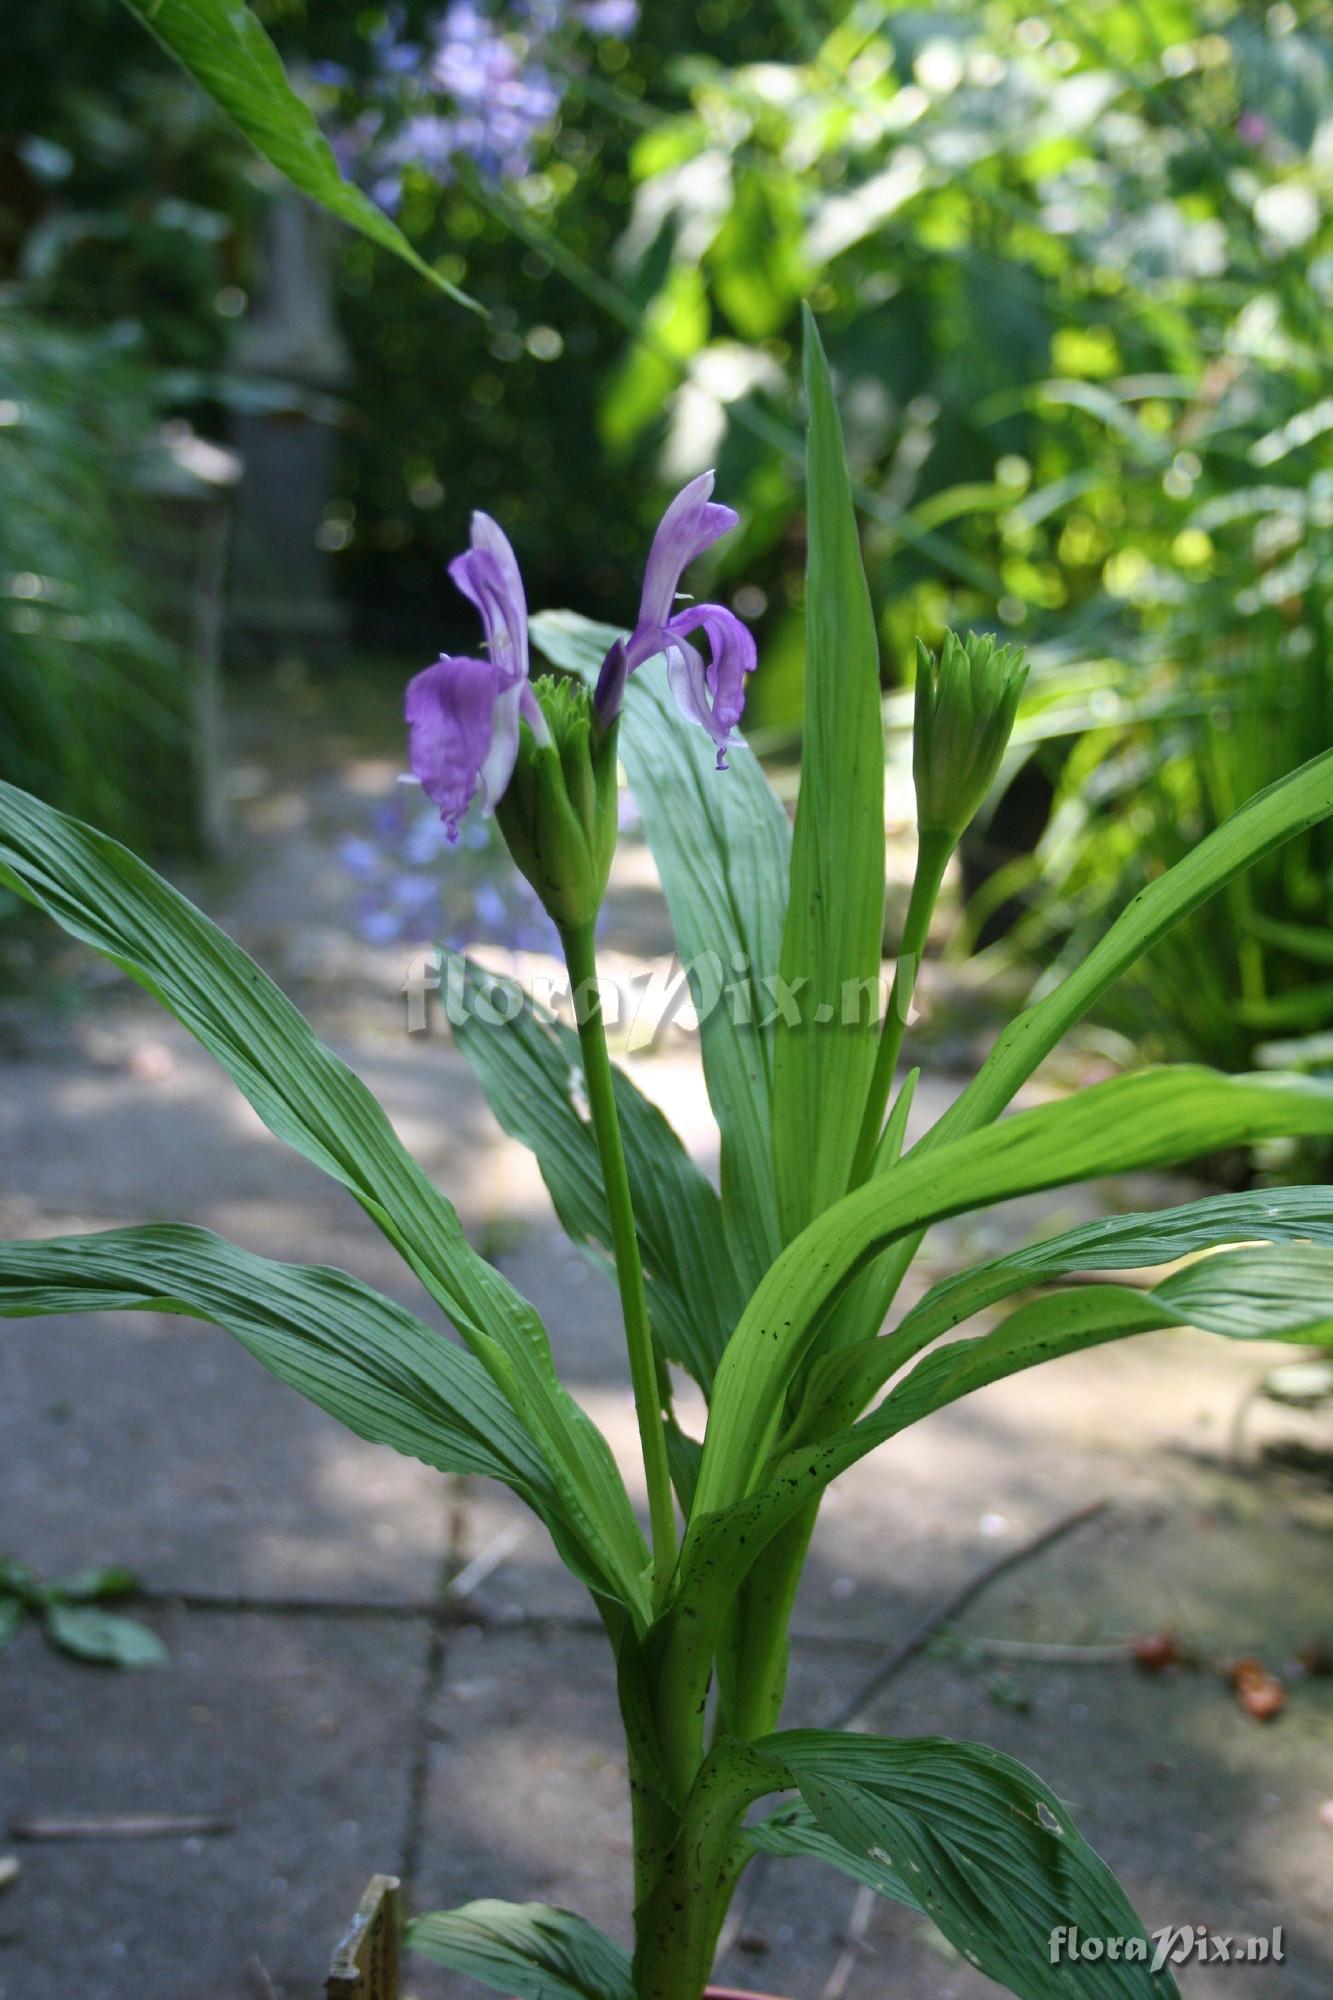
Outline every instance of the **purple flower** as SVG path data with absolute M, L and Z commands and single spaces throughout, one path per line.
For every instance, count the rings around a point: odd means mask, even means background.
M 490 814 L 509 785 L 518 753 L 520 721 L 526 719 L 539 745 L 551 742 L 549 728 L 530 681 L 526 598 L 517 560 L 505 534 L 491 518 L 479 511 L 472 516 L 470 547 L 448 565 L 451 579 L 481 614 L 487 657 L 443 656 L 408 683 L 405 703 L 412 771 L 439 810 L 448 838 L 456 842 L 462 817 L 474 801 Z M 627 677 L 650 659 L 665 654 L 669 686 L 684 715 L 712 735 L 721 770 L 744 704 L 745 677 L 756 665 L 756 648 L 750 630 L 726 607 L 707 603 L 673 610 L 681 577 L 688 564 L 737 523 L 735 511 L 710 500 L 715 476 L 710 470 L 689 483 L 667 508 L 654 537 L 645 569 L 638 619 L 632 633 L 611 645 L 599 675 L 593 706 L 603 733 L 619 714 Z
M 529 682 L 526 602 L 520 572 L 510 544 L 496 523 L 480 511 L 472 516 L 470 548 L 450 565 L 450 577 L 481 613 L 489 657 L 443 656 L 408 683 L 405 704 L 412 770 L 439 811 L 451 841 L 457 840 L 459 821 L 475 798 L 484 812 L 491 812 L 509 783 L 518 749 L 520 716 L 526 718 L 540 741 L 546 739 L 547 729 Z
M 592 34 L 628 38 L 636 29 L 639 13 L 638 0 L 584 0 L 577 10 L 579 19 Z
M 669 686 L 684 715 L 711 734 L 717 747 L 718 769 L 726 769 L 726 752 L 744 707 L 746 676 L 758 663 L 753 635 L 734 613 L 716 604 L 690 605 L 678 612 L 672 611 L 686 567 L 738 522 L 735 511 L 711 500 L 715 474 L 710 470 L 689 483 L 669 505 L 657 529 L 645 569 L 638 620 L 632 634 L 612 645 L 601 668 L 594 702 L 604 727 L 619 713 L 627 677 L 654 656 L 666 655 Z M 701 633 L 706 645 L 706 658 L 692 639 Z

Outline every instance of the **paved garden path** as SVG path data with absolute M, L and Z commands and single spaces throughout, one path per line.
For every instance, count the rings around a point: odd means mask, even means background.
M 223 1333 L 183 1321 L 111 1313 L 0 1328 L 0 1546 L 50 1575 L 114 1561 L 142 1578 L 141 1616 L 168 1644 L 169 1664 L 131 1675 L 75 1665 L 26 1630 L 0 1662 L 0 1849 L 22 1865 L 0 1897 L 0 2000 L 314 2000 L 329 1949 L 371 1871 L 401 1872 L 419 1908 L 490 1894 L 568 1903 L 624 1936 L 630 1850 L 610 1667 L 585 1603 L 515 1502 L 352 1439 L 269 1377 Z M 1257 1651 L 1278 1668 L 1331 1624 L 1329 1482 L 1227 1460 L 1230 1423 L 1262 1357 L 1183 1334 L 1118 1346 L 1005 1383 L 932 1420 L 842 1482 L 831 1496 L 799 1609 L 789 1718 L 814 1725 L 835 1718 L 883 1657 L 954 1589 L 1071 1512 L 1104 1498 L 1104 1512 L 994 1583 L 863 1711 L 869 1728 L 985 1738 L 1047 1776 L 1127 1883 L 1147 1919 L 1242 1935 L 1284 1925 L 1283 1967 L 1198 1966 L 1183 1981 L 1196 2000 L 1328 2000 L 1333 1971 L 1333 1681 L 1300 1680 L 1277 1723 L 1254 1724 L 1213 1672 L 1145 1676 L 1097 1653 L 1028 1658 L 1024 1648 L 1105 1648 L 1167 1626 L 1209 1658 Z M 297 996 L 383 1099 L 408 1145 L 456 1202 L 472 1235 L 542 1310 L 563 1369 L 633 1470 L 633 1427 L 611 1288 L 562 1242 L 532 1163 L 499 1134 L 466 1070 L 441 1036 L 407 1036 L 399 990 L 406 952 L 355 941 L 355 891 L 335 855 L 392 784 L 393 765 L 312 724 L 293 769 L 254 726 L 242 738 L 235 857 L 196 883 L 203 901 Z M 6 1014 L 0 1099 L 0 1227 L 12 1236 L 175 1218 L 211 1225 L 261 1253 L 339 1264 L 418 1306 L 416 1286 L 347 1197 L 273 1140 L 183 1033 L 81 954 L 69 953 L 55 1002 Z M 995 1991 L 903 1909 L 860 1910 L 840 1879 L 788 1864 L 758 1880 L 726 1964 L 729 1978 L 811 2000 L 979 2000 Z M 228 1831 L 156 1840 L 18 1841 L 7 1830 L 33 1816 L 144 1813 L 216 1815 Z M 709 1125 L 689 1045 L 680 1037 L 633 1067 L 707 1159 Z M 662 947 L 663 929 L 642 850 L 627 848 L 610 945 L 630 955 Z M 1049 1205 L 1028 1203 L 936 1246 L 936 1265 L 1047 1224 Z M 1061 1219 L 1178 1192 L 1140 1181 L 1061 1206 Z M 413 1964 L 404 1988 L 420 2000 L 472 2000 L 476 1990 Z M 941 1075 L 921 1095 L 933 1114 L 954 1086 Z

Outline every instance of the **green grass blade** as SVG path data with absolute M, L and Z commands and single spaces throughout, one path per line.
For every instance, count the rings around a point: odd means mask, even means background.
M 791 889 L 782 944 L 781 975 L 800 1007 L 799 1021 L 780 1016 L 776 1029 L 773 1117 L 774 1168 L 784 1241 L 845 1192 L 875 1059 L 878 1009 L 867 998 L 876 993 L 882 955 L 885 885 L 883 802 L 884 748 L 878 647 L 832 384 L 813 317 L 805 317 L 805 382 L 808 407 L 806 645 L 802 776 L 791 863 Z

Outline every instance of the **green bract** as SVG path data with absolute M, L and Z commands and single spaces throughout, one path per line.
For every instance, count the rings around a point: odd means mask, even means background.
M 1142 1924 L 1059 1800 L 1024 1767 L 979 1744 L 781 1730 L 789 1616 L 823 1490 L 840 1473 L 923 1417 L 1006 1375 L 1100 1343 L 1187 1323 L 1229 1338 L 1327 1341 L 1333 1316 L 1333 1188 L 1230 1195 L 1066 1232 L 951 1275 L 897 1314 L 894 1299 L 923 1235 L 940 1219 L 1062 1186 L 1278 1136 L 1333 1136 L 1333 1088 L 1303 1077 L 1227 1077 L 1199 1067 L 1144 1069 L 1002 1118 L 1039 1063 L 1117 978 L 1255 861 L 1333 814 L 1333 753 L 1326 752 L 1246 803 L 1132 903 L 1064 979 L 1014 1019 L 937 1125 L 905 1149 L 913 1074 L 895 1085 L 905 1009 L 883 1031 L 844 998 L 879 980 L 884 883 L 879 662 L 831 384 L 812 325 L 807 343 L 809 552 L 805 764 L 795 834 L 755 759 L 738 745 L 727 773 L 669 696 L 665 661 L 644 663 L 628 685 L 619 734 L 600 734 L 588 699 L 609 635 L 563 612 L 533 620 L 532 638 L 564 677 L 536 683 L 549 743 L 525 725 L 514 778 L 498 809 L 511 852 L 558 922 L 574 987 L 576 1032 L 530 1007 L 504 1021 L 473 965 L 452 965 L 466 1006 L 457 1036 L 503 1126 L 535 1151 L 562 1226 L 618 1279 L 651 1521 L 645 1538 L 606 1440 L 559 1380 L 540 1314 L 479 1256 L 366 1090 L 231 940 L 126 849 L 21 792 L 0 785 L 0 879 L 142 984 L 207 1046 L 272 1130 L 350 1190 L 450 1318 L 456 1342 L 339 1272 L 259 1259 L 204 1231 L 156 1226 L 0 1246 L 0 1315 L 134 1309 L 195 1315 L 230 1330 L 263 1365 L 359 1433 L 443 1469 L 501 1480 L 533 1510 L 592 1599 L 615 1656 L 634 1804 L 633 1955 L 567 1911 L 489 1901 L 415 1919 L 408 1942 L 467 1977 L 530 2000 L 701 2000 L 729 1899 L 754 1853 L 812 1855 L 931 1920 L 965 1958 L 1022 2000 L 1060 2000 L 1072 1986 L 1047 1949 L 1055 1929 L 1142 1940 Z M 663 1117 L 609 1061 L 592 936 L 616 840 L 616 754 L 633 786 L 699 1007 L 703 1068 L 722 1143 L 720 1189 L 699 1172 Z M 1023 680 L 1022 658 L 990 640 L 950 639 L 917 679 L 920 856 L 893 989 L 909 984 L 947 856 L 997 773 Z M 1095 2000 L 1170 2000 L 1175 1984 L 1144 1952 L 1080 1967 L 1077 1989 Z M 674 1408 L 671 1363 L 688 1369 L 709 1404 L 705 1435 L 689 1436 Z
M 939 831 L 956 839 L 977 814 L 997 773 L 1012 731 L 1028 666 L 1021 647 L 1000 645 L 990 636 L 948 634 L 937 658 L 921 640 L 917 644 L 913 755 L 918 827 L 922 835 Z
M 603 730 L 594 715 L 591 695 L 580 681 L 544 675 L 532 685 L 552 740 L 540 745 L 526 721 L 520 725 L 519 748 L 513 776 L 495 811 L 512 857 L 562 932 L 592 924 L 602 903 L 617 838 L 617 723 Z

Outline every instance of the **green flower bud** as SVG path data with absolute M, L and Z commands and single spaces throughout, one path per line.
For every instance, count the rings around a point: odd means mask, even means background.
M 496 808 L 496 815 L 513 859 L 561 931 L 577 930 L 594 922 L 604 896 L 618 833 L 616 724 L 604 729 L 594 714 L 591 692 L 576 678 L 544 676 L 532 684 L 544 727 L 523 720 L 513 775 Z
M 942 832 L 955 841 L 978 812 L 994 779 L 1011 734 L 1028 668 L 1023 648 L 1011 645 L 998 646 L 991 636 L 968 635 L 962 639 L 948 631 L 938 659 L 919 640 L 915 700 L 913 767 L 919 832 Z

